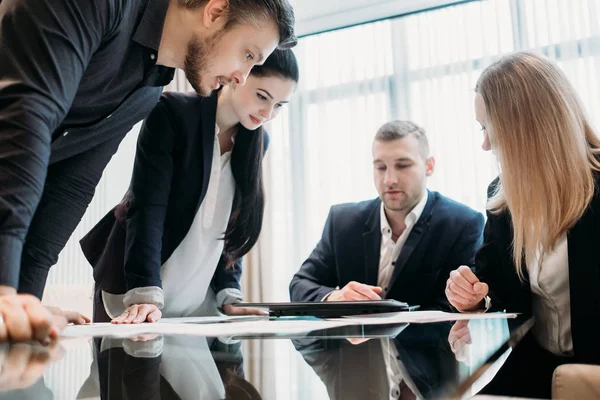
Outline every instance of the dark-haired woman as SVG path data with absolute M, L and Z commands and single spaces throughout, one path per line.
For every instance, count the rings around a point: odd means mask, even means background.
M 130 188 L 123 201 L 81 240 L 83 252 L 94 268 L 95 288 L 94 321 L 120 323 L 156 322 L 162 317 L 186 317 L 225 314 L 254 313 L 258 311 L 230 306 L 242 299 L 240 288 L 241 259 L 257 241 L 262 225 L 264 202 L 262 175 L 262 160 L 269 139 L 261 125 L 277 116 L 282 106 L 289 102 L 299 78 L 297 61 L 291 50 L 275 50 L 262 66 L 253 68 L 244 86 L 226 86 L 211 96 L 203 98 L 195 94 L 165 93 L 158 104 L 145 121 L 140 134 Z

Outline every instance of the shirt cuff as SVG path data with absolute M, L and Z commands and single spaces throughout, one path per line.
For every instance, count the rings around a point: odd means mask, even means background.
M 125 295 L 123 299 L 123 303 L 126 308 L 134 304 L 151 304 L 155 305 L 158 309 L 162 309 L 164 306 L 164 294 L 162 288 L 155 286 L 148 287 L 140 287 L 129 290 Z
M 230 337 L 228 336 L 226 337 L 218 337 L 217 340 L 222 343 L 228 345 L 236 344 L 241 342 L 241 339 L 235 339 L 234 337 Z
M 326 301 L 326 299 L 334 292 L 332 291 L 328 293 L 319 301 L 322 302 Z
M 123 348 L 126 353 L 131 356 L 137 358 L 153 358 L 157 357 L 161 355 L 163 351 L 163 346 L 164 340 L 162 335 L 152 340 L 144 341 L 135 341 L 127 339 L 123 340 Z
M 485 296 L 484 298 L 485 302 L 485 312 L 487 312 L 490 308 L 491 310 L 492 305 L 491 298 L 489 296 Z
M 23 240 L 14 235 L 4 234 L 0 236 L 0 285 L 10 286 L 14 288 L 18 288 L 20 267 L 21 263 L 21 256 L 23 249 Z
M 216 303 L 218 308 L 222 308 L 225 305 L 240 302 L 243 300 L 242 292 L 238 289 L 234 288 L 227 288 L 218 292 L 216 296 Z
M 115 348 L 122 348 L 123 346 L 123 339 L 115 337 L 113 337 L 106 336 L 101 339 L 100 351 L 101 353 L 108 350 Z

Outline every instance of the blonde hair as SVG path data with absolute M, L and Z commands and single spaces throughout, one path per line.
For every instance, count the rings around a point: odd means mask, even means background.
M 491 144 L 495 150 L 501 169 L 500 179 L 493 196 L 489 199 L 487 207 L 495 215 L 509 210 L 513 227 L 512 254 L 518 275 L 523 280 L 523 262 L 531 266 L 537 256 L 540 266 L 545 254 L 553 251 L 558 241 L 582 217 L 594 194 L 595 188 L 594 171 L 600 170 L 600 163 L 597 157 L 600 152 L 600 141 L 590 124 L 577 94 L 565 75 L 555 63 L 544 56 L 529 52 L 519 52 L 504 57 L 484 70 L 475 89 L 483 98 L 487 113 L 487 121 Z

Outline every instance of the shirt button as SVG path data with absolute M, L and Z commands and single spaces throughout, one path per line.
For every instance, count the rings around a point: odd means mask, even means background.
M 153 61 L 156 57 L 156 55 L 155 54 L 151 54 L 150 57 Z
M 63 134 L 63 136 L 67 136 L 69 133 L 68 129 L 67 132 L 66 130 Z

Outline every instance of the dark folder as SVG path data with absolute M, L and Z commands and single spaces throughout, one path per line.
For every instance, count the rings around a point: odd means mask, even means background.
M 419 306 L 409 306 L 407 303 L 394 300 L 371 300 L 369 301 L 311 302 L 293 302 L 271 303 L 235 303 L 234 306 L 255 308 L 268 310 L 270 316 L 278 317 L 287 316 L 308 316 L 333 318 L 354 315 L 380 313 L 384 313 L 415 310 Z

